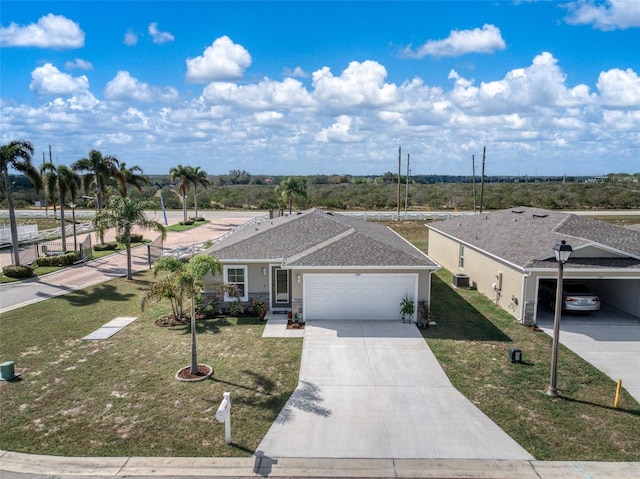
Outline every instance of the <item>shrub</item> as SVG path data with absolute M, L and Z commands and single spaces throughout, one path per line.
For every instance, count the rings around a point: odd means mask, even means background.
M 194 221 L 190 220 L 186 221 L 180 221 L 179 224 L 185 226 L 189 226 L 194 224 Z
M 143 240 L 143 235 L 141 234 L 130 234 L 130 242 L 133 243 L 141 243 Z M 123 236 L 121 235 L 117 235 L 115 240 L 119 243 L 123 243 Z
M 110 243 L 97 244 L 93 246 L 93 250 L 97 252 L 99 251 L 103 251 L 116 250 L 118 246 L 119 245 L 115 242 L 108 242 Z
M 24 266 L 22 265 L 18 266 L 12 265 L 7 266 L 3 267 L 3 274 L 8 277 L 13 278 L 19 279 L 32 277 L 34 276 L 34 272 L 32 268 L 28 266 Z
M 71 265 L 80 259 L 79 254 L 75 252 L 70 252 L 68 253 L 54 256 L 50 256 L 40 257 L 35 260 L 36 264 L 41 267 L 63 267 Z

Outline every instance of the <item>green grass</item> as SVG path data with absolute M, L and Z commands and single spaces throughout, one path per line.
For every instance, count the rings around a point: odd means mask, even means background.
M 640 405 L 624 390 L 619 409 L 614 409 L 615 382 L 563 346 L 560 347 L 558 367 L 558 389 L 563 397 L 554 400 L 545 394 L 549 381 L 552 339 L 546 334 L 523 326 L 481 294 L 473 290 L 453 290 L 451 273 L 441 270 L 433 276 L 432 291 L 432 314 L 437 326 L 424 330 L 423 335 L 455 387 L 539 460 L 614 461 L 640 461 Z M 509 351 L 512 347 L 522 349 L 524 363 L 512 364 L 509 360 Z
M 196 383 L 182 383 L 174 379 L 175 372 L 190 363 L 190 337 L 188 327 L 160 328 L 153 321 L 168 311 L 167 305 L 151 304 L 142 314 L 139 309 L 139 297 L 151 276 L 146 272 L 130 282 L 120 279 L 2 314 L 0 321 L 0 358 L 15 361 L 16 372 L 22 372 L 22 381 L 0 384 L 2 403 L 0 410 L 0 448 L 16 451 L 71 456 L 111 456 L 134 455 L 168 456 L 247 456 L 253 452 L 297 384 L 302 343 L 300 339 L 261 338 L 264 323 L 252 317 L 198 321 L 198 360 L 214 367 L 214 378 Z M 140 316 L 136 321 L 108 340 L 83 342 L 81 338 L 117 316 Z M 215 412 L 225 391 L 230 391 L 234 410 L 233 436 L 235 445 L 225 445 L 224 426 L 215 420 Z
M 457 290 L 452 287 L 452 274 L 443 269 L 432 276 L 431 307 L 436 326 L 423 331 L 423 335 L 455 387 L 539 460 L 620 461 L 640 461 L 640 405 L 624 390 L 619 409 L 613 409 L 616 383 L 561 344 L 558 365 L 558 389 L 562 397 L 554 400 L 545 394 L 549 382 L 552 340 L 548 335 L 523 326 L 489 299 L 474 290 Z M 428 238 L 417 222 L 412 225 L 389 221 L 390 226 L 425 252 Z M 524 363 L 512 364 L 509 359 L 510 348 L 522 349 Z
M 167 231 L 174 231 L 179 232 L 188 230 L 199 226 L 208 223 L 208 221 L 204 220 L 206 221 L 197 221 L 190 225 L 182 225 L 178 223 L 176 224 L 171 225 L 167 227 Z

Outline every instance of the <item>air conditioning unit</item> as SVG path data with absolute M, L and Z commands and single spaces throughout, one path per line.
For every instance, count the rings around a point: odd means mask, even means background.
M 453 285 L 457 288 L 467 289 L 470 287 L 470 283 L 469 276 L 465 274 L 454 274 L 453 279 Z

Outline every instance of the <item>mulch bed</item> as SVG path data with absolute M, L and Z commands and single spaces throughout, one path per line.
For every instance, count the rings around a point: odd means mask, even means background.
M 209 378 L 213 373 L 213 368 L 205 364 L 198 364 L 198 374 L 191 374 L 190 370 L 190 366 L 185 367 L 179 370 L 176 374 L 176 379 L 183 381 L 189 382 L 200 381 Z
M 178 320 L 173 317 L 165 317 L 159 319 L 155 321 L 155 325 L 161 327 L 167 327 L 182 326 L 187 324 L 187 322 L 186 321 Z
M 287 327 L 287 329 L 304 329 L 305 327 L 305 323 L 303 322 L 293 322 L 292 320 L 288 320 Z

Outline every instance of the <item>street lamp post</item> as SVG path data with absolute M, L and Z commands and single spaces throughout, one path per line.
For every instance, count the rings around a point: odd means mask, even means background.
M 74 243 L 74 252 L 78 251 L 77 250 L 77 244 L 76 227 L 75 212 L 75 208 L 78 206 L 74 203 L 70 203 L 69 207 L 70 206 L 72 210 L 73 233 Z
M 567 262 L 573 250 L 571 246 L 566 244 L 566 240 L 562 240 L 560 244 L 556 244 L 553 248 L 556 259 L 558 263 L 558 271 L 556 295 L 555 301 L 554 322 L 554 328 L 552 354 L 552 362 L 551 366 L 550 383 L 546 393 L 550 397 L 558 397 L 557 386 L 557 365 L 559 341 L 560 326 L 562 305 L 564 300 L 563 295 L 563 273 L 564 263 Z

